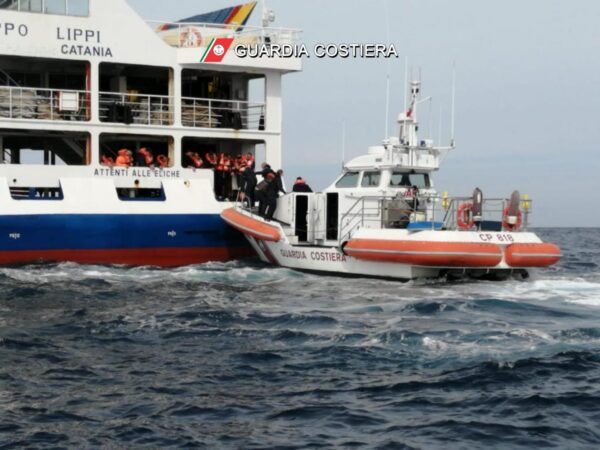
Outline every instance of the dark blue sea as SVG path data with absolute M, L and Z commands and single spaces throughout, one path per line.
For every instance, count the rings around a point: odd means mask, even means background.
M 600 229 L 539 229 L 542 238 L 560 244 L 566 257 L 554 268 L 534 272 L 527 281 L 424 281 L 404 283 L 387 281 L 314 276 L 252 263 L 209 264 L 172 270 L 118 268 L 64 264 L 0 269 L 0 448 L 64 448 L 347 449 L 600 448 Z

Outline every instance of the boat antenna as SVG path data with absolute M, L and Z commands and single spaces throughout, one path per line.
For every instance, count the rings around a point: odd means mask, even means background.
M 404 111 L 406 111 L 408 107 L 408 58 L 409 57 L 405 56 L 405 61 L 404 92 Z
M 346 120 L 342 121 L 342 169 L 344 168 L 345 164 L 346 143 Z
M 438 145 L 441 145 L 442 139 L 442 132 L 443 112 L 443 108 L 444 107 L 440 106 L 439 118 L 438 127 L 438 138 L 437 143 L 438 141 Z
M 390 60 L 388 57 L 387 62 L 386 87 L 385 115 L 385 130 L 384 139 L 389 139 L 389 131 L 390 97 L 390 89 L 391 67 Z M 386 21 L 386 36 L 387 44 L 389 45 L 391 41 L 390 22 L 389 7 L 388 0 L 384 0 L 384 6 Z
M 453 61 L 452 80 L 452 101 L 451 124 L 451 138 L 450 145 L 453 149 L 455 146 L 455 114 L 456 92 L 456 65 Z
M 262 3 L 263 10 L 262 13 L 262 27 L 264 28 L 268 28 L 275 20 L 275 13 L 274 11 L 267 8 L 266 0 L 263 0 Z

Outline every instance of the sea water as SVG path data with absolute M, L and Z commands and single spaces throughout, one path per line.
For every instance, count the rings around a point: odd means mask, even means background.
M 252 262 L 203 265 L 172 270 L 121 268 L 64 264 L 0 269 L 0 448 L 271 448 L 294 449 L 326 448 L 385 449 L 408 448 L 597 448 L 600 443 L 600 229 L 547 229 L 538 231 L 544 239 L 560 244 L 566 257 L 557 267 L 534 271 L 528 281 L 416 281 L 406 283 L 309 275 Z

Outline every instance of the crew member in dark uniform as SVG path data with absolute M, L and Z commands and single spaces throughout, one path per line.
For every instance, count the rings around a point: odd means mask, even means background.
M 277 207 L 277 203 L 278 195 L 279 191 L 277 185 L 277 175 L 273 173 L 268 173 L 266 179 L 267 185 L 264 191 L 264 201 L 265 205 L 264 212 L 264 218 L 268 221 L 272 220 L 275 211 Z
M 254 207 L 255 201 L 255 191 L 257 184 L 257 178 L 255 173 L 250 165 L 244 169 L 241 173 L 242 183 L 242 190 L 244 194 L 245 200 L 250 208 Z
M 313 192 L 309 185 L 308 185 L 302 177 L 297 177 L 293 187 L 293 192 L 309 193 Z

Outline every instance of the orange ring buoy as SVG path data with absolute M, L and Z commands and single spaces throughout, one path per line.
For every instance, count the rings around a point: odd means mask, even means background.
M 474 221 L 472 212 L 473 204 L 470 202 L 464 202 L 459 205 L 457 212 L 457 223 L 458 227 L 462 230 L 467 230 L 471 229 L 474 225 Z
M 505 207 L 503 211 L 502 220 L 502 224 L 504 229 L 510 231 L 517 231 L 519 230 L 521 226 L 523 221 L 523 217 L 521 211 L 519 210 L 516 217 L 517 217 L 517 223 L 513 224 L 508 223 L 508 207 Z
M 169 163 L 169 159 L 165 156 L 164 155 L 160 155 L 156 158 L 159 165 L 161 168 L 168 167 Z

